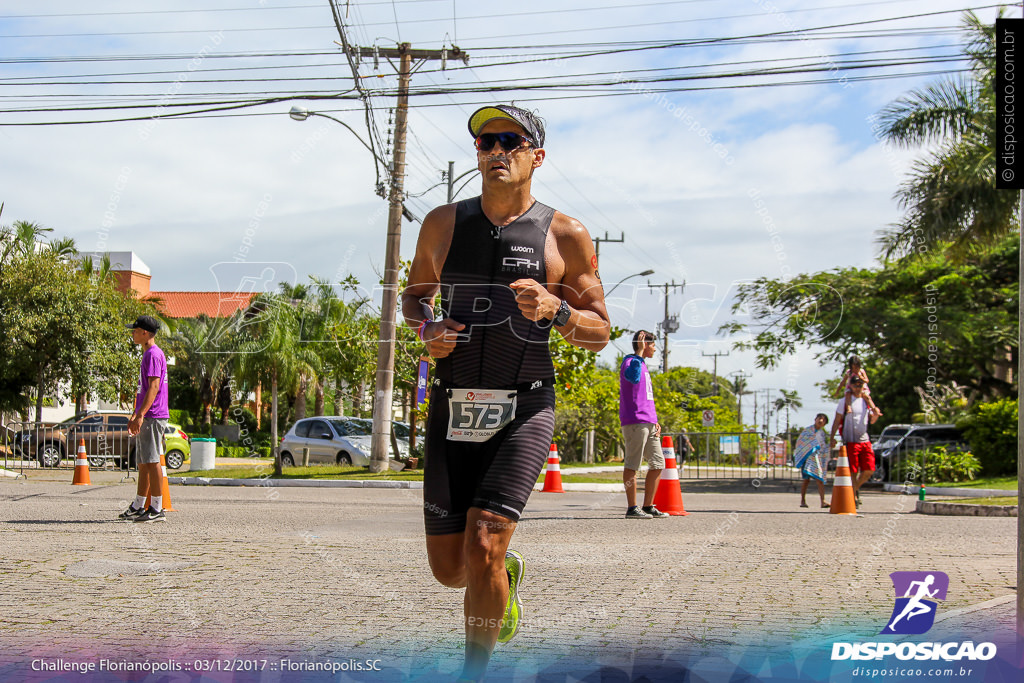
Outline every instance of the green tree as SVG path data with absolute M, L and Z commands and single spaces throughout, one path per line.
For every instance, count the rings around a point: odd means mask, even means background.
M 67 241 L 59 240 L 54 248 L 31 249 L 19 238 L 20 247 L 4 250 L 4 262 L 0 268 L 0 387 L 0 410 L 25 410 L 27 391 L 34 387 L 36 396 L 35 419 L 40 420 L 44 395 L 51 394 L 63 398 L 93 391 L 108 401 L 134 395 L 137 358 L 124 327 L 126 321 L 150 310 L 146 304 L 116 291 L 113 283 L 94 280 L 66 259 Z M 22 236 L 31 232 L 22 225 Z
M 1006 398 L 995 401 L 980 403 L 973 406 L 968 416 L 957 423 L 970 444 L 971 450 L 981 463 L 982 471 L 986 476 L 1014 475 L 1017 470 L 1018 417 L 1019 405 L 1018 401 L 1011 398 Z
M 141 300 L 130 294 L 118 290 L 115 278 L 85 273 L 90 305 L 89 312 L 91 317 L 86 355 L 70 375 L 71 395 L 80 399 L 82 409 L 88 395 L 113 403 L 124 401 L 132 404 L 137 391 L 139 367 L 139 349 L 133 343 L 126 325 L 141 315 L 155 315 L 154 302 L 149 299 Z
M 836 362 L 837 374 L 833 387 L 839 382 L 839 367 L 851 353 L 860 355 L 870 376 L 872 397 L 885 414 L 879 423 L 908 422 L 921 410 L 915 386 L 930 391 L 937 384 L 957 383 L 965 388 L 969 402 L 1008 396 L 1016 392 L 1008 370 L 1017 366 L 1018 240 L 1013 236 L 1002 239 L 986 253 L 965 256 L 963 262 L 952 262 L 935 251 L 910 261 L 887 263 L 877 269 L 846 268 L 797 276 L 789 281 L 762 278 L 740 286 L 732 311 L 749 317 L 727 323 L 719 331 L 740 336 L 734 348 L 756 350 L 758 367 L 773 368 L 784 356 L 818 347 L 815 357 L 821 362 Z
M 774 408 L 778 411 L 785 410 L 786 420 L 786 426 L 785 433 L 788 440 L 790 435 L 790 408 L 796 410 L 803 407 L 802 401 L 800 399 L 797 392 L 794 390 L 788 391 L 783 389 L 780 390 L 781 396 L 774 401 Z
M 251 380 L 271 387 L 271 443 L 275 459 L 274 472 L 277 477 L 282 473 L 278 435 L 279 423 L 279 401 L 281 392 L 295 391 L 302 375 L 314 375 L 319 365 L 319 359 L 309 346 L 300 343 L 299 324 L 299 315 L 293 300 L 281 295 L 270 294 L 256 297 L 250 306 L 251 312 L 240 330 L 246 337 L 240 345 L 240 374 Z
M 879 116 L 882 133 L 889 142 L 906 147 L 924 147 L 930 150 L 914 164 L 910 177 L 896 194 L 906 214 L 897 225 L 881 233 L 879 243 L 885 257 L 913 255 L 949 245 L 954 255 L 962 256 L 981 247 L 991 246 L 1018 228 L 1016 217 L 1018 193 L 996 190 L 995 185 L 995 91 L 993 85 L 996 63 L 996 39 L 994 25 L 986 25 L 973 12 L 967 12 L 963 22 L 966 41 L 963 51 L 971 64 L 968 77 L 948 77 L 923 89 L 913 91 L 887 106 Z
M 14 261 L 26 258 L 36 253 L 39 249 L 39 245 L 45 243 L 46 234 L 53 232 L 53 228 L 47 228 L 37 223 L 25 221 L 17 221 L 11 226 L 0 226 L 0 265 L 5 265 Z
M 244 315 L 239 313 L 230 318 L 212 318 L 202 315 L 194 319 L 182 319 L 177 322 L 175 331 L 169 340 L 168 345 L 177 365 L 186 371 L 198 393 L 202 415 L 201 423 L 205 428 L 212 425 L 212 408 L 215 403 L 222 403 L 219 399 L 224 387 L 229 386 L 234 363 L 240 343 L 235 333 Z M 220 405 L 224 417 L 228 409 Z M 227 395 L 229 400 L 231 393 L 229 389 Z
M 560 449 L 560 456 L 567 461 L 581 460 L 583 452 L 582 444 L 587 433 L 594 430 L 595 454 L 599 460 L 616 455 L 621 441 L 618 413 L 619 395 L 618 364 L 614 370 L 598 366 L 596 353 L 575 346 L 566 341 L 556 331 L 551 332 L 549 343 L 555 374 L 556 402 L 556 426 L 554 438 Z M 626 331 L 613 326 L 610 332 L 610 339 L 619 339 Z

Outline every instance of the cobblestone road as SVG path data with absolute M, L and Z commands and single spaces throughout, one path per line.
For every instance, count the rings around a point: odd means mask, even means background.
M 391 673 L 454 672 L 461 656 L 461 593 L 434 583 L 425 561 L 419 490 L 172 487 L 174 511 L 165 524 L 130 524 L 114 520 L 133 492 L 130 484 L 116 484 L 116 475 L 101 473 L 90 487 L 72 487 L 65 482 L 0 479 L 0 665 L 9 673 L 43 655 L 69 659 L 271 657 L 304 659 L 377 658 Z M 622 493 L 534 494 L 512 543 L 527 559 L 524 626 L 512 644 L 497 651 L 491 670 L 522 678 L 568 653 L 616 663 L 681 650 L 724 653 L 757 642 L 797 641 L 823 632 L 876 635 L 892 610 L 893 590 L 887 574 L 896 570 L 941 570 L 951 577 L 945 612 L 966 614 L 981 603 L 1004 602 L 945 623 L 949 627 L 1010 631 L 1015 581 L 1016 519 L 937 517 L 914 514 L 912 497 L 866 492 L 862 517 L 843 517 L 797 507 L 798 495 L 784 491 L 738 494 L 683 494 L 690 516 L 658 520 L 625 520 Z

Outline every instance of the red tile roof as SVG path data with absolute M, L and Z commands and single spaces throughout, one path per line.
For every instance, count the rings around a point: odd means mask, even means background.
M 202 292 L 198 291 L 151 291 L 150 296 L 162 299 L 161 310 L 164 315 L 173 318 L 192 318 L 202 314 L 212 317 L 229 317 L 237 311 L 246 309 L 256 293 L 225 292 L 213 291 Z

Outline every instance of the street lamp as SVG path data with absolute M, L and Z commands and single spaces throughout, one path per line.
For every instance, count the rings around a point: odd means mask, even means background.
M 297 121 L 304 121 L 311 116 L 317 116 L 331 120 L 347 128 L 374 156 L 380 162 L 387 166 L 387 162 L 379 156 L 371 146 L 359 136 L 359 134 L 350 126 L 346 123 L 332 116 L 318 112 L 308 110 L 308 109 L 299 105 L 294 105 L 289 112 L 290 118 Z
M 454 184 L 464 177 L 471 176 L 474 174 L 479 173 L 479 169 L 475 168 L 469 170 L 457 176 L 454 176 L 454 161 L 449 161 L 447 174 L 446 176 L 448 189 L 447 194 L 447 203 L 452 203 L 456 195 L 468 184 L 468 180 L 457 190 L 454 189 Z
M 626 281 L 632 278 L 637 277 L 645 277 L 653 274 L 656 271 L 649 269 L 638 273 L 630 275 L 624 278 L 614 285 L 613 285 L 611 289 L 604 294 L 606 298 L 620 285 Z
M 389 163 L 378 155 L 372 147 L 350 126 L 343 121 L 332 116 L 318 112 L 308 110 L 308 109 L 299 105 L 294 105 L 289 112 L 290 118 L 297 121 L 304 121 L 311 116 L 317 116 L 331 120 L 345 127 L 373 154 L 375 159 L 387 167 Z M 405 219 L 410 222 L 421 222 L 419 218 L 412 213 L 403 203 L 402 206 L 402 214 Z
M 404 141 L 408 109 L 407 95 L 400 95 L 396 124 L 396 140 L 401 139 L 403 143 L 394 145 L 394 159 L 390 175 L 390 189 L 388 196 L 390 207 L 387 226 L 385 264 L 375 379 L 370 467 L 371 473 L 387 470 L 389 444 L 391 433 L 391 415 L 393 387 L 396 315 L 398 299 L 400 261 L 399 256 L 402 216 L 411 221 L 415 218 L 404 206 L 403 182 L 406 152 Z M 344 126 L 373 154 L 376 160 L 388 165 L 347 123 L 328 115 L 310 111 L 296 104 L 288 114 L 293 120 L 304 121 L 310 116 L 318 116 L 329 119 Z M 402 57 L 404 81 L 400 79 L 400 89 L 408 87 L 408 63 L 411 58 L 407 51 Z

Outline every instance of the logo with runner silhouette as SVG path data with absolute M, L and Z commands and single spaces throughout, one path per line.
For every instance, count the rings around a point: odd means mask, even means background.
M 950 578 L 942 571 L 898 571 L 889 574 L 894 586 L 896 596 L 894 609 L 888 623 L 880 634 L 900 634 L 909 635 L 926 633 L 933 625 L 937 608 L 937 600 L 945 601 Z

